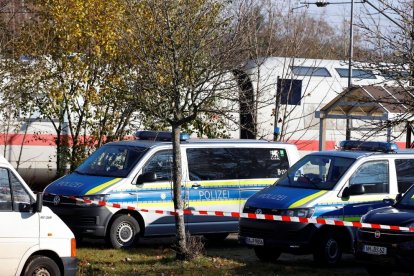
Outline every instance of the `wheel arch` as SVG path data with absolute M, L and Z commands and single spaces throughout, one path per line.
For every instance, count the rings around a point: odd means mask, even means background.
M 145 230 L 145 223 L 142 216 L 139 212 L 133 210 L 129 210 L 123 209 L 124 210 L 120 210 L 112 215 L 106 226 L 105 231 L 105 237 L 108 237 L 110 228 L 113 222 L 119 214 L 120 215 L 128 215 L 132 217 L 137 220 L 138 224 L 140 228 L 140 232 L 139 234 L 140 236 L 144 236 Z
M 323 226 L 319 228 L 319 230 L 316 235 L 315 234 L 311 243 L 315 245 L 321 237 L 328 234 L 328 233 L 333 234 L 340 237 L 338 240 L 344 252 L 349 252 L 353 253 L 355 239 L 355 235 L 353 229 L 350 227 L 345 227 L 329 225 L 323 225 Z
M 44 256 L 48 257 L 54 261 L 58 266 L 61 274 L 62 276 L 64 273 L 64 267 L 62 261 L 57 253 L 53 251 L 49 250 L 40 250 L 35 252 L 34 252 L 26 259 L 24 264 L 22 267 L 19 275 L 24 276 L 23 274 L 27 266 L 30 259 L 34 256 Z

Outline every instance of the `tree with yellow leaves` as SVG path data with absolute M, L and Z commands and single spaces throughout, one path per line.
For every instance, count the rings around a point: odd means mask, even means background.
M 106 141 L 125 137 L 127 127 L 133 115 L 134 107 L 130 105 L 131 97 L 125 93 L 129 89 L 118 90 L 126 84 L 121 77 L 126 69 L 120 49 L 120 42 L 125 31 L 124 22 L 125 7 L 122 0 L 34 0 L 27 3 L 30 14 L 14 44 L 14 68 L 10 69 L 12 73 L 4 89 L 5 98 L 16 103 L 18 108 L 30 116 L 37 113 L 37 118 L 46 120 L 52 124 L 56 134 L 58 176 L 64 173 L 69 163 L 73 170 L 90 150 Z

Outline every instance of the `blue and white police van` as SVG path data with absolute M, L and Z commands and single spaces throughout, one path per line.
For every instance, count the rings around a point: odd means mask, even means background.
M 173 216 L 100 206 L 71 200 L 68 195 L 84 199 L 104 201 L 111 203 L 119 203 L 140 209 L 174 211 L 173 205 L 172 164 L 173 160 L 172 151 L 171 134 L 145 131 L 137 132 L 138 140 L 108 143 L 98 149 L 77 168 L 74 172 L 55 181 L 45 188 L 44 201 L 52 210 L 64 220 L 78 238 L 88 236 L 105 238 L 114 248 L 126 248 L 135 245 L 140 236 L 175 235 L 175 220 Z M 240 212 L 246 199 L 256 192 L 273 183 L 285 173 L 289 167 L 300 158 L 296 146 L 292 144 L 253 140 L 182 139 L 181 144 L 182 176 L 182 195 L 186 209 L 197 211 L 211 211 Z M 204 234 L 207 238 L 224 239 L 229 233 L 238 231 L 238 219 L 229 217 L 185 215 L 186 230 L 193 234 Z
M 398 193 L 403 193 L 413 184 L 414 174 L 414 150 L 398 150 L 396 145 L 391 143 L 348 141 L 342 141 L 340 150 L 315 152 L 305 156 L 289 169 L 287 173 L 273 185 L 261 190 L 246 201 L 243 212 L 309 218 L 319 218 L 350 221 L 359 221 L 362 216 L 372 209 L 392 204 Z M 343 252 L 354 252 L 354 246 L 356 229 L 331 225 L 276 221 L 241 218 L 239 222 L 239 241 L 244 244 L 253 247 L 258 258 L 263 261 L 276 261 L 282 252 L 297 254 L 313 254 L 316 262 L 326 265 L 334 265 L 340 261 Z

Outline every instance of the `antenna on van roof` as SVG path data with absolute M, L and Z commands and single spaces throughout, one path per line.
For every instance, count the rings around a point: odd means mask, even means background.
M 143 130 L 145 131 L 137 131 L 135 134 L 135 139 L 140 140 L 163 141 L 167 141 L 171 142 L 172 140 L 172 132 L 160 131 L 149 131 Z M 180 141 L 185 141 L 189 139 L 190 135 L 186 133 L 181 133 L 180 136 Z

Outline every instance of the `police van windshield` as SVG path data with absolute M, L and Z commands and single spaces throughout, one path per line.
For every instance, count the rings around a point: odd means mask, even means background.
M 398 202 L 397 207 L 398 208 L 405 208 L 414 209 L 414 186 L 412 186 L 404 195 L 400 201 Z
M 143 155 L 147 149 L 143 147 L 137 147 L 121 145 L 110 145 L 102 147 L 97 150 L 74 171 L 79 174 L 99 176 L 117 177 L 121 177 L 123 178 L 127 176 L 134 166 Z
M 279 186 L 299 187 L 301 188 L 325 190 L 331 190 L 355 160 L 355 159 L 339 157 L 329 156 L 308 155 L 301 159 L 288 170 L 287 174 L 276 183 Z

